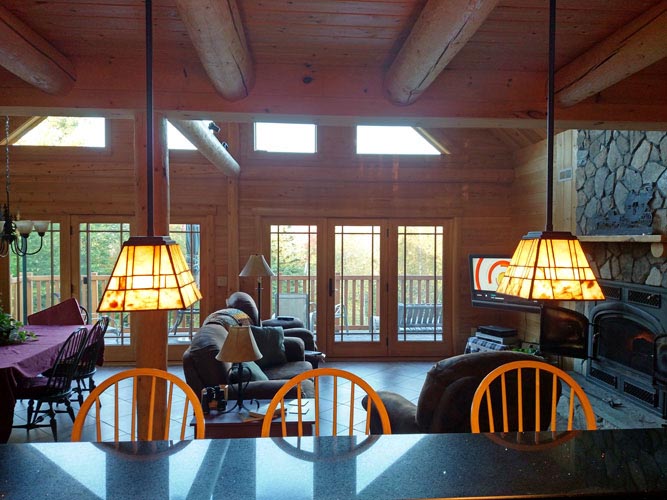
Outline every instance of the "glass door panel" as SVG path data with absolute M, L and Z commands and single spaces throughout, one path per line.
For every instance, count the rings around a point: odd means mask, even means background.
M 271 248 L 271 260 L 270 265 L 276 276 L 271 279 L 271 305 L 272 316 L 289 316 L 297 318 L 303 321 L 305 327 L 317 334 L 317 315 L 316 311 L 317 297 L 317 225 L 304 225 L 276 224 L 270 226 Z
M 170 235 L 179 245 L 184 254 L 187 263 L 197 284 L 201 288 L 200 274 L 201 248 L 201 226 L 198 224 L 170 224 Z M 168 316 L 168 327 L 169 331 L 168 340 L 168 344 L 189 344 L 193 336 L 198 330 L 200 323 L 200 302 L 198 301 L 187 309 L 175 311 L 169 311 Z
M 130 237 L 130 223 L 114 222 L 84 222 L 79 224 L 79 237 L 80 253 L 79 268 L 81 281 L 80 286 L 80 302 L 89 311 L 89 323 L 94 323 L 98 318 L 96 310 L 123 243 Z M 130 346 L 130 313 L 109 313 L 110 321 L 105 338 L 105 345 Z
M 396 341 L 401 342 L 443 342 L 443 277 L 444 273 L 443 252 L 443 226 L 398 226 L 398 234 L 397 247 L 398 251 L 397 290 L 398 301 L 397 306 L 397 330 Z
M 344 353 L 353 349 L 356 354 L 368 354 L 386 350 L 386 344 L 380 336 L 380 296 L 382 225 L 367 225 L 335 224 L 334 231 L 333 273 L 329 278 L 329 289 L 328 306 L 330 325 L 329 331 L 333 332 L 333 348 L 336 353 Z M 348 349 L 344 345 L 355 346 Z
M 58 303 L 62 300 L 69 298 L 69 293 L 61 298 L 60 263 L 60 223 L 52 222 L 45 234 L 40 246 L 40 238 L 37 233 L 33 232 L 27 238 L 27 253 L 37 252 L 35 254 L 19 256 L 10 250 L 10 286 L 11 294 L 9 306 L 12 316 L 25 324 L 29 315 L 42 310 Z

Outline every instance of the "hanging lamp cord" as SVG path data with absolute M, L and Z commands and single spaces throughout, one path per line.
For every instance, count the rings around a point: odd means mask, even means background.
M 549 49 L 547 103 L 547 191 L 546 195 L 547 199 L 546 229 L 547 233 L 553 231 L 553 186 L 554 164 L 554 87 L 555 61 L 555 42 L 556 20 L 556 0 L 550 0 L 549 19 Z
M 9 116 L 6 116 L 5 125 L 5 129 L 6 139 L 5 143 L 6 163 L 6 202 L 5 211 L 8 213 L 4 215 L 6 219 L 9 213 L 10 191 L 10 159 L 9 146 L 10 124 Z
M 147 129 L 146 146 L 147 156 L 146 160 L 147 168 L 147 236 L 154 236 L 153 211 L 154 198 L 153 177 L 153 77 L 152 73 L 153 53 L 152 26 L 152 4 L 151 0 L 146 0 L 145 5 L 146 39 L 146 125 Z

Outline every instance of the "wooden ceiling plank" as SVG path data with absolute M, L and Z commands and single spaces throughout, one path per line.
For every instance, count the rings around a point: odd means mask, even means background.
M 252 58 L 248 49 L 243 26 L 235 0 L 220 1 L 216 0 L 177 0 L 177 7 L 201 61 L 216 90 L 227 100 L 236 101 L 247 97 L 254 84 L 255 73 Z
M 238 177 L 240 170 L 240 166 L 223 145 L 216 139 L 212 135 L 204 125 L 200 121 L 192 120 L 181 120 L 173 118 L 169 118 L 170 123 L 199 150 L 200 153 L 206 158 L 219 170 L 224 174 L 231 177 Z
M 667 56 L 667 44 L 664 37 L 667 32 L 667 0 L 664 0 L 628 24 L 559 70 L 555 76 L 556 102 L 563 107 L 572 106 L 636 73 Z
M 386 96 L 395 104 L 406 105 L 414 102 L 435 79 L 477 30 L 497 4 L 499 0 L 481 0 L 474 2 L 467 0 L 453 0 L 445 2 L 430 0 L 425 6 L 406 40 L 386 75 L 384 85 Z
M 63 95 L 70 91 L 76 80 L 76 74 L 74 66 L 64 55 L 59 52 L 47 41 L 4 7 L 0 6 L 0 64 L 15 75 L 46 93 L 54 95 Z

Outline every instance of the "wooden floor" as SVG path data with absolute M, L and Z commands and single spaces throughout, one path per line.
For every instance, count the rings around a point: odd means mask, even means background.
M 434 363 L 427 361 L 384 361 L 380 362 L 364 361 L 327 361 L 325 366 L 342 368 L 359 375 L 377 390 L 386 390 L 398 393 L 416 404 L 427 372 Z M 570 372 L 584 389 L 590 399 L 597 418 L 598 429 L 615 428 L 637 428 L 660 427 L 666 424 L 665 420 L 655 413 L 643 408 L 637 404 L 612 392 L 586 380 L 581 374 Z M 14 429 L 10 437 L 10 442 L 48 442 L 53 441 L 50 429 L 33 429 L 28 433 L 23 429 Z M 57 415 L 59 440 L 67 442 L 70 438 L 72 423 L 67 415 Z M 121 365 L 100 368 L 95 378 L 98 382 L 125 368 Z M 27 402 L 18 401 L 15 410 L 15 423 L 24 423 L 26 415 Z M 170 366 L 169 371 L 183 378 L 182 366 Z

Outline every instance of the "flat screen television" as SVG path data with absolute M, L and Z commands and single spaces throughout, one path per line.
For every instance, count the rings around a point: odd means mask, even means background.
M 541 312 L 539 302 L 496 293 L 500 281 L 511 260 L 511 256 L 505 255 L 493 255 L 469 254 L 471 284 L 472 306 L 510 309 L 520 311 L 537 313 Z

